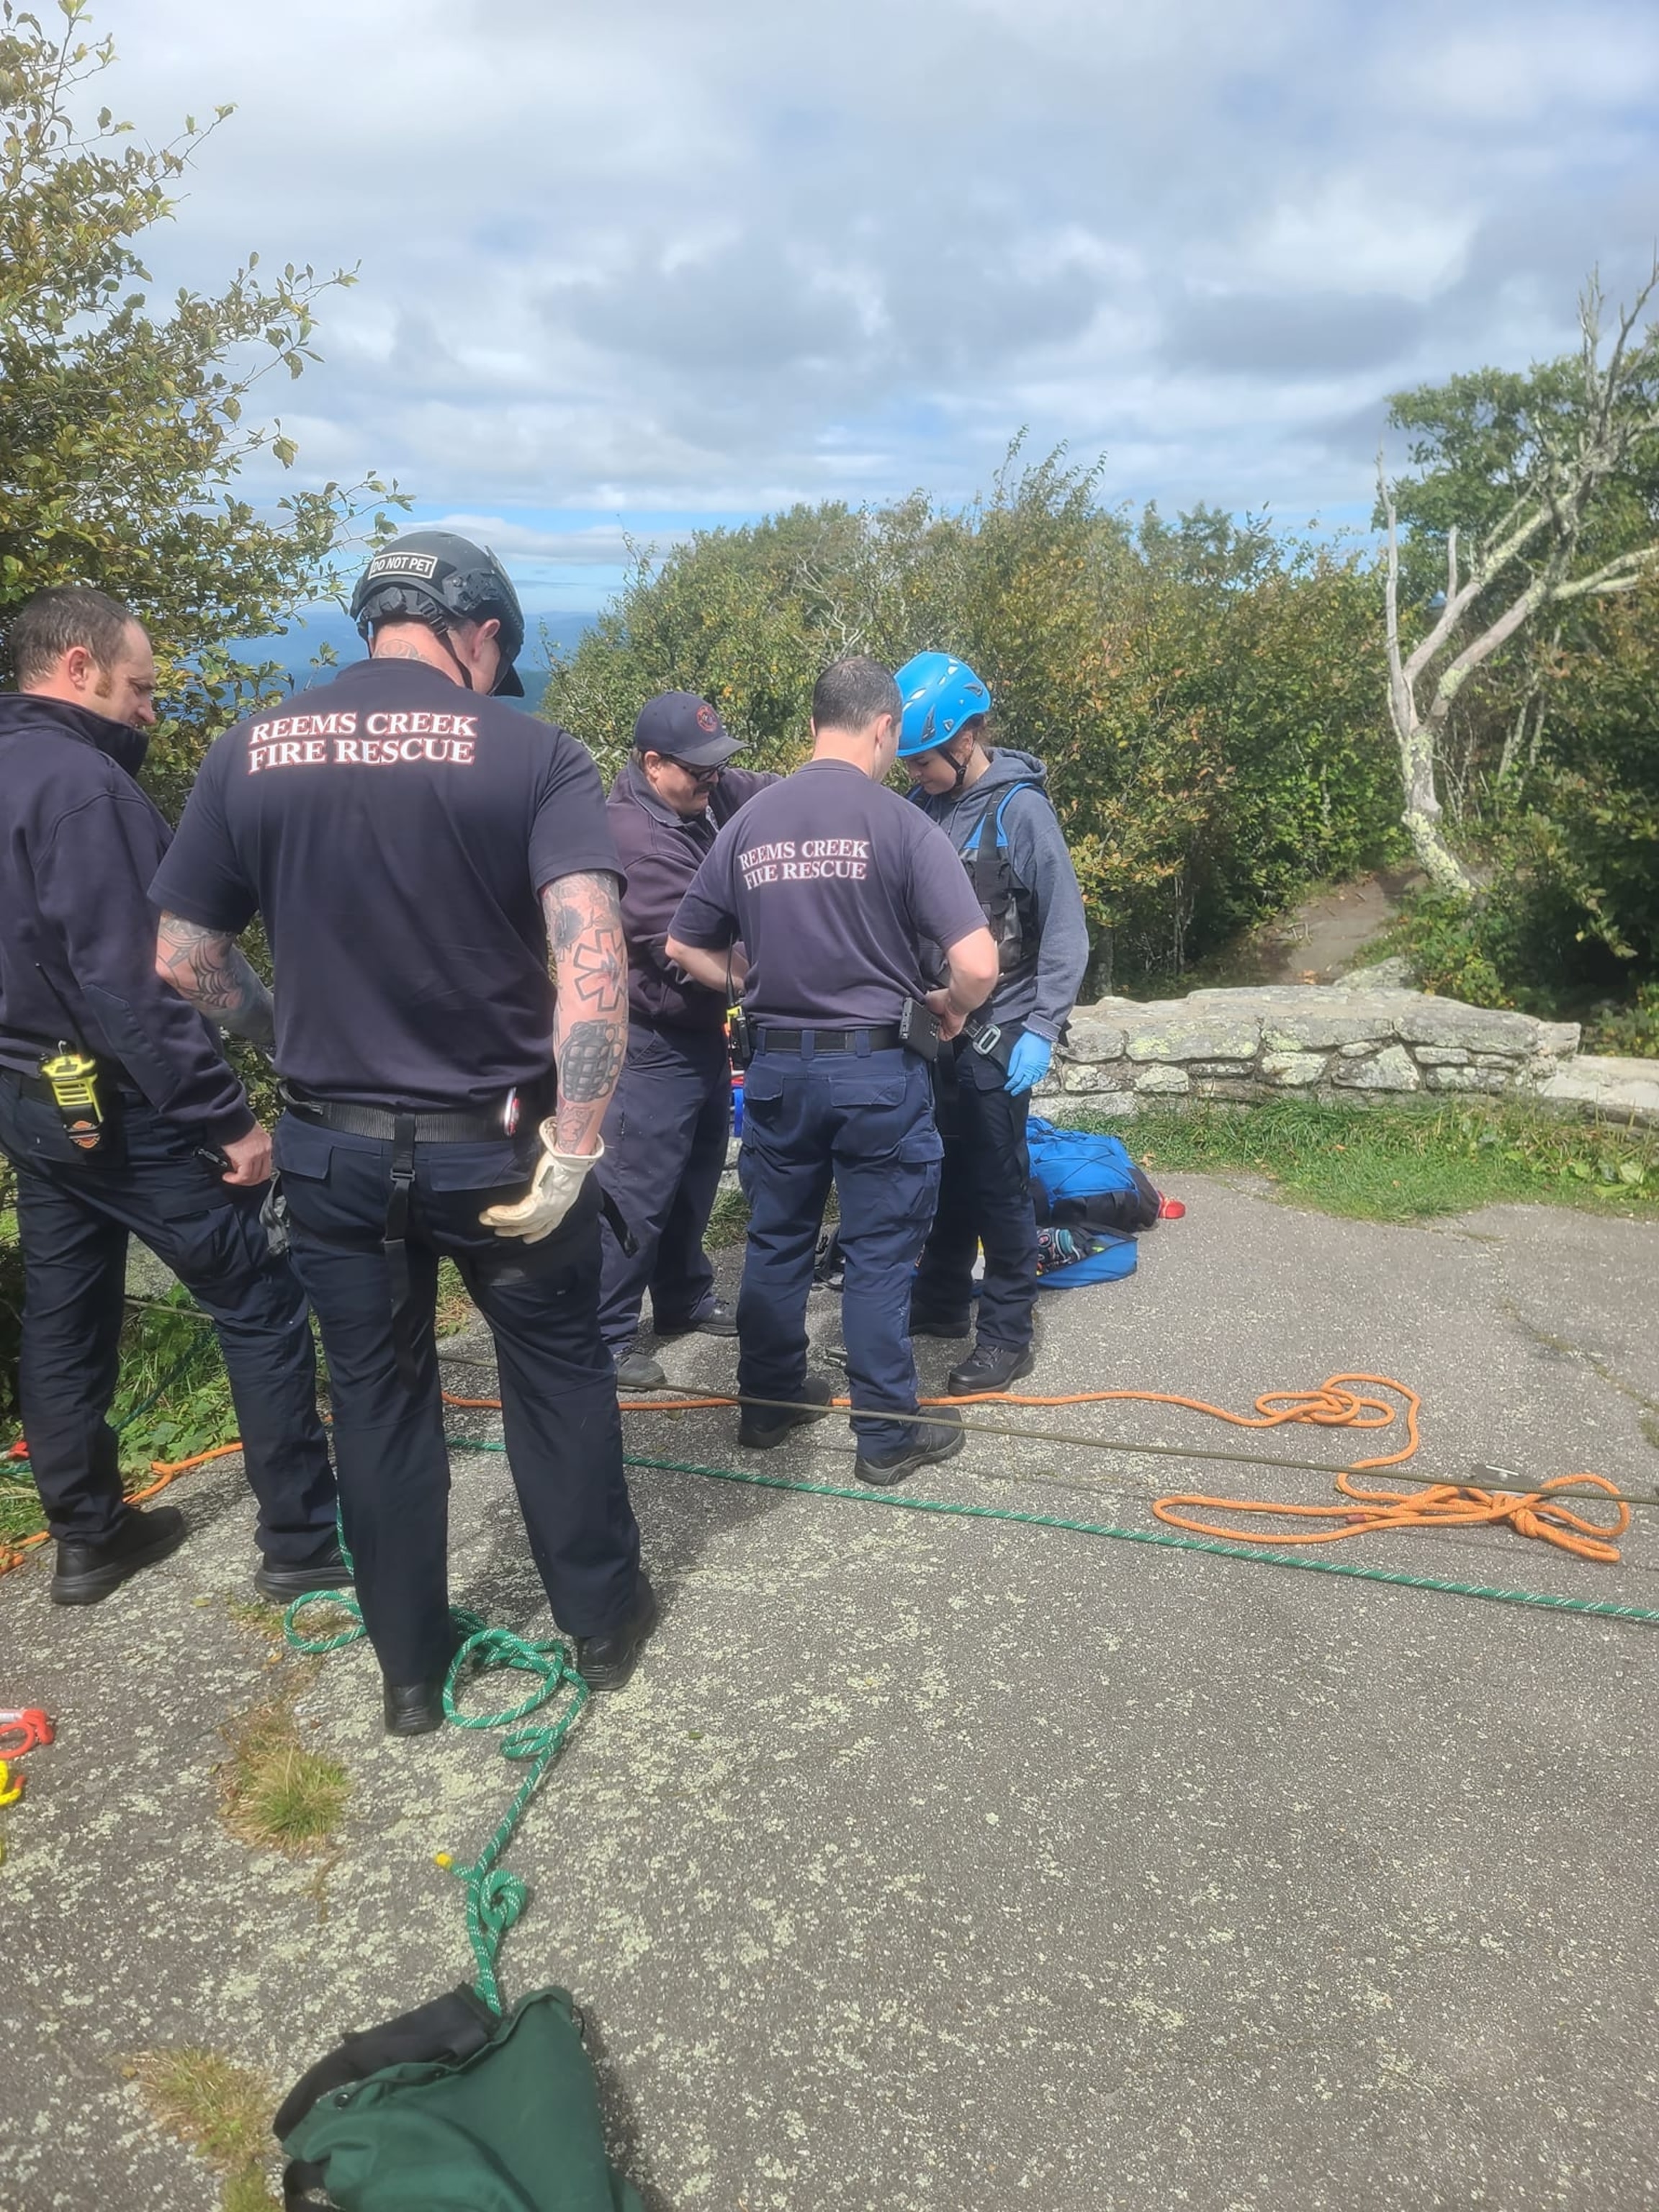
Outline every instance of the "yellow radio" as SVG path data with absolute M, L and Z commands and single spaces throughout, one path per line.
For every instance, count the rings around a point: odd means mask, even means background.
M 84 1152 L 97 1149 L 103 1141 L 106 1121 L 98 1064 L 94 1058 L 60 1042 L 57 1055 L 41 1060 L 39 1073 L 51 1091 L 68 1136 Z

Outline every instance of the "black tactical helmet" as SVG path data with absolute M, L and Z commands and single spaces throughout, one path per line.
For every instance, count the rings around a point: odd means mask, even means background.
M 356 586 L 349 611 L 361 635 L 368 641 L 375 624 L 401 619 L 420 622 L 445 636 L 453 623 L 497 619 L 501 659 L 493 693 L 522 696 L 525 690 L 514 665 L 525 641 L 524 617 L 514 587 L 495 554 L 457 535 L 441 531 L 418 530 L 402 535 L 373 557 Z

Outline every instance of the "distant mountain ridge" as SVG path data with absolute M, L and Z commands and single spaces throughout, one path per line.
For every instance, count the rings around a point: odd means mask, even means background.
M 348 616 L 337 608 L 318 606 L 295 618 L 285 633 L 241 641 L 230 648 L 240 657 L 256 662 L 272 660 L 283 669 L 295 690 L 330 680 L 330 671 L 313 665 L 319 651 L 326 646 L 342 665 L 364 658 L 364 647 Z M 544 655 L 544 635 L 556 651 L 570 651 L 597 617 L 586 613 L 549 617 L 530 617 L 526 643 L 519 665 L 526 691 L 525 706 L 532 709 L 538 705 L 550 674 Z

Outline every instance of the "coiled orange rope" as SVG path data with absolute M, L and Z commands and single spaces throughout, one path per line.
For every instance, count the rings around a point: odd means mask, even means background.
M 1618 1501 L 1616 1522 L 1598 1526 L 1549 1496 L 1567 1485 L 1589 1485 L 1618 1499 L 1615 1486 L 1599 1475 L 1585 1474 L 1554 1477 L 1535 1491 L 1523 1494 L 1440 1483 L 1412 1493 L 1356 1488 L 1351 1474 L 1401 1464 L 1414 1456 L 1419 1446 L 1419 1395 L 1394 1377 L 1363 1373 L 1339 1373 L 1313 1389 L 1267 1391 L 1256 1397 L 1252 1413 L 1242 1413 L 1180 1394 L 1120 1389 L 1042 1395 L 987 1393 L 958 1399 L 923 1399 L 922 1404 L 986 1404 L 1040 1407 L 1125 1401 L 1177 1407 L 1237 1427 L 1263 1431 L 1297 1425 L 1355 1430 L 1384 1430 L 1396 1419 L 1397 1407 L 1374 1391 L 1393 1392 L 1404 1405 L 1405 1440 L 1396 1451 L 1356 1460 L 1336 1476 L 1336 1487 L 1356 1504 L 1310 1505 L 1176 1493 L 1152 1501 L 1158 1520 L 1197 1534 L 1245 1543 L 1304 1546 L 1395 1530 L 1509 1524 L 1518 1534 L 1541 1540 L 1589 1560 L 1616 1565 L 1621 1558 L 1614 1540 L 1630 1527 L 1630 1506 Z M 1188 1508 L 1292 1519 L 1339 1520 L 1344 1525 L 1302 1532 L 1231 1528 L 1191 1517 Z M 737 1405 L 732 1396 L 665 1397 L 620 1401 L 623 1411 L 685 1411 Z M 445 1392 L 445 1402 L 457 1407 L 499 1411 L 499 1399 L 459 1397 Z

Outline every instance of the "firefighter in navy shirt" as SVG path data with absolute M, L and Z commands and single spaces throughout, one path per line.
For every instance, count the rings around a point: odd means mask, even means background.
M 489 696 L 522 690 L 512 665 L 524 635 L 516 594 L 494 556 L 447 532 L 412 532 L 371 560 L 352 600 L 372 658 L 225 734 L 210 751 L 152 896 L 162 910 L 160 956 L 175 971 L 222 957 L 256 911 L 264 916 L 278 976 L 276 1052 L 287 1105 L 275 1146 L 297 1269 L 319 1316 L 329 1369 L 343 1519 L 365 1624 L 382 1667 L 387 1730 L 410 1735 L 437 1726 L 455 1646 L 446 1586 L 447 1462 L 433 1334 L 437 1261 L 450 1254 L 495 1337 L 510 1463 L 533 1555 L 553 1610 L 592 1687 L 624 1682 L 656 1616 L 624 1478 L 613 1371 L 598 1328 L 600 1127 L 625 1050 L 627 1008 L 617 857 L 596 769 L 575 740 Z
M 950 840 L 882 782 L 896 757 L 902 702 L 891 673 L 872 660 L 855 657 L 831 665 L 814 690 L 811 761 L 748 803 L 720 832 L 680 907 L 667 941 L 668 956 L 713 988 L 724 988 L 727 959 L 744 977 L 743 1008 L 756 1048 L 746 1080 L 741 1175 L 750 1212 L 738 1321 L 740 1397 L 775 1402 L 744 1407 L 738 1440 L 754 1449 L 776 1444 L 833 1395 L 828 1378 L 807 1370 L 806 1309 L 823 1210 L 832 1181 L 838 1194 L 845 1276 L 842 1310 L 860 1480 L 883 1486 L 963 1447 L 959 1417 L 921 1422 L 908 1322 L 911 1275 L 934 1211 L 942 1146 L 933 1121 L 929 1059 L 901 1043 L 900 1019 L 923 998 L 948 1039 L 990 990 L 998 970 L 994 941 Z M 948 981 L 928 994 L 921 968 L 924 945 L 942 950 Z
M 649 1286 L 655 1335 L 736 1334 L 730 1310 L 714 1295 L 713 1271 L 703 1247 L 732 1129 L 730 1074 L 725 1033 L 726 997 L 690 977 L 666 957 L 665 937 L 681 899 L 726 820 L 778 776 L 727 765 L 740 748 L 708 702 L 678 690 L 651 699 L 637 718 L 632 750 L 609 795 L 608 813 L 627 879 L 621 906 L 629 956 L 629 1024 L 627 1059 L 605 1121 L 603 1181 L 632 1235 L 633 1250 L 606 1226 L 599 1319 L 623 1390 L 662 1388 L 666 1377 L 653 1355 L 633 1346 L 645 1291 Z
M 248 1479 L 259 1501 L 260 1590 L 278 1601 L 348 1581 L 334 1537 L 334 1483 L 316 1403 L 313 1348 L 303 1297 L 289 1267 L 270 1252 L 258 1214 L 271 1149 L 212 1030 L 156 974 L 149 879 L 169 843 L 166 822 L 135 781 L 147 750 L 155 672 L 149 639 L 125 607 L 99 592 L 73 588 L 40 592 L 12 616 L 9 641 L 20 691 L 0 696 L 0 785 L 6 826 L 0 848 L 0 1146 L 14 1164 L 26 1278 L 18 1385 L 33 1472 L 58 1549 L 50 1597 L 59 1604 L 93 1604 L 183 1541 L 186 1522 L 178 1508 L 126 1506 L 108 1413 L 117 1384 L 129 1235 L 137 1235 L 185 1284 L 215 1322 L 231 1385 Z M 270 1041 L 270 998 L 239 954 L 220 969 L 204 1002 L 215 1020 L 262 1043 Z M 66 1052 L 95 1064 L 96 1117 L 59 1097 L 50 1077 Z

